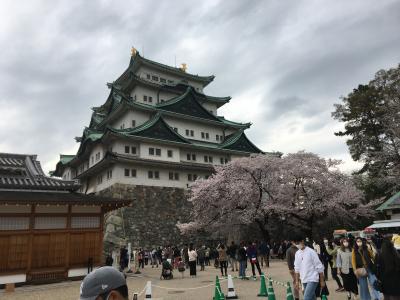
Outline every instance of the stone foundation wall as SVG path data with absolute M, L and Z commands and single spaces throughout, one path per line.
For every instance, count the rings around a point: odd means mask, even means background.
M 131 241 L 133 247 L 141 247 L 148 248 L 170 244 L 175 245 L 181 244 L 188 239 L 181 236 L 176 225 L 177 221 L 184 222 L 188 222 L 191 204 L 187 200 L 187 191 L 183 189 L 166 187 L 140 186 L 121 184 L 115 184 L 110 187 L 100 192 L 99 195 L 107 196 L 117 198 L 132 199 L 132 207 L 121 208 L 108 214 L 105 218 L 105 231 L 104 242 L 106 251 Z

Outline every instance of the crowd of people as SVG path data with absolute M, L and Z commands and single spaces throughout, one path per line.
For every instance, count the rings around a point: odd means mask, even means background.
M 185 271 L 189 270 L 190 277 L 196 277 L 198 269 L 203 272 L 207 266 L 220 269 L 221 276 L 228 276 L 228 268 L 232 272 L 236 272 L 241 280 L 257 280 L 257 276 L 262 274 L 262 268 L 268 268 L 272 257 L 279 259 L 286 259 L 290 274 L 293 280 L 294 294 L 295 299 L 299 299 L 302 290 L 305 300 L 309 300 L 329 294 L 325 283 L 330 276 L 337 284 L 336 292 L 347 292 L 347 299 L 374 300 L 381 299 L 383 294 L 385 300 L 400 300 L 400 256 L 394 245 L 392 240 L 378 236 L 367 239 L 359 237 L 355 238 L 351 236 L 340 238 L 324 238 L 320 241 L 314 241 L 307 238 L 294 236 L 290 241 L 284 241 L 268 243 L 264 241 L 244 242 L 237 243 L 233 241 L 228 245 L 220 243 L 216 246 L 201 245 L 196 247 L 192 244 L 187 244 L 180 247 L 176 246 L 168 246 L 155 248 L 151 250 L 139 249 L 132 251 L 130 259 L 136 259 L 138 269 L 143 269 L 146 265 L 155 268 L 162 267 L 162 274 L 176 270 L 184 277 Z M 129 257 L 127 247 L 121 247 L 119 260 L 121 272 L 128 266 Z M 251 270 L 251 276 L 246 276 L 246 270 Z M 112 262 L 108 261 L 108 265 L 112 265 Z
M 311 241 L 306 238 L 296 236 L 292 238 L 291 246 L 287 249 L 286 256 L 290 273 L 293 279 L 294 293 L 295 299 L 299 299 L 300 291 L 303 290 L 305 300 L 309 300 L 329 294 L 325 282 L 328 278 L 328 268 L 332 269 L 330 274 L 337 284 L 336 292 L 347 292 L 347 299 L 380 300 L 382 293 L 385 300 L 400 300 L 400 255 L 394 246 L 393 240 L 379 236 L 367 239 L 360 237 L 355 238 L 351 236 L 329 240 L 325 237 L 322 242 Z

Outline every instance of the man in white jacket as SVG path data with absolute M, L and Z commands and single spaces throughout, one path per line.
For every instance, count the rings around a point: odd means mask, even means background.
M 300 280 L 303 285 L 304 289 L 304 300 L 315 300 L 316 298 L 315 292 L 319 283 L 321 287 L 321 291 L 325 285 L 324 274 L 324 267 L 315 251 L 309 247 L 305 246 L 304 239 L 298 236 L 294 241 L 296 245 L 299 250 L 296 252 L 295 257 L 294 266 L 296 278 L 296 288 L 300 289 Z

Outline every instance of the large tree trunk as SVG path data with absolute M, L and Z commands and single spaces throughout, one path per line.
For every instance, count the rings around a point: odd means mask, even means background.
M 308 219 L 306 223 L 307 223 L 306 236 L 310 238 L 311 241 L 313 238 L 313 232 L 314 218 L 314 214 L 311 214 L 310 218 Z
M 264 240 L 268 242 L 270 241 L 270 235 L 269 231 L 266 227 L 266 224 L 263 224 L 263 222 L 256 220 L 256 222 L 262 235 Z

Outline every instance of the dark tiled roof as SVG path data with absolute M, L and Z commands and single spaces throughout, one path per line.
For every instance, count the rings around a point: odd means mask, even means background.
M 11 189 L 22 190 L 26 189 L 33 190 L 56 190 L 73 191 L 77 190 L 80 186 L 76 181 L 68 181 L 51 178 L 45 175 L 38 160 L 36 155 L 0 153 L 0 189 Z

